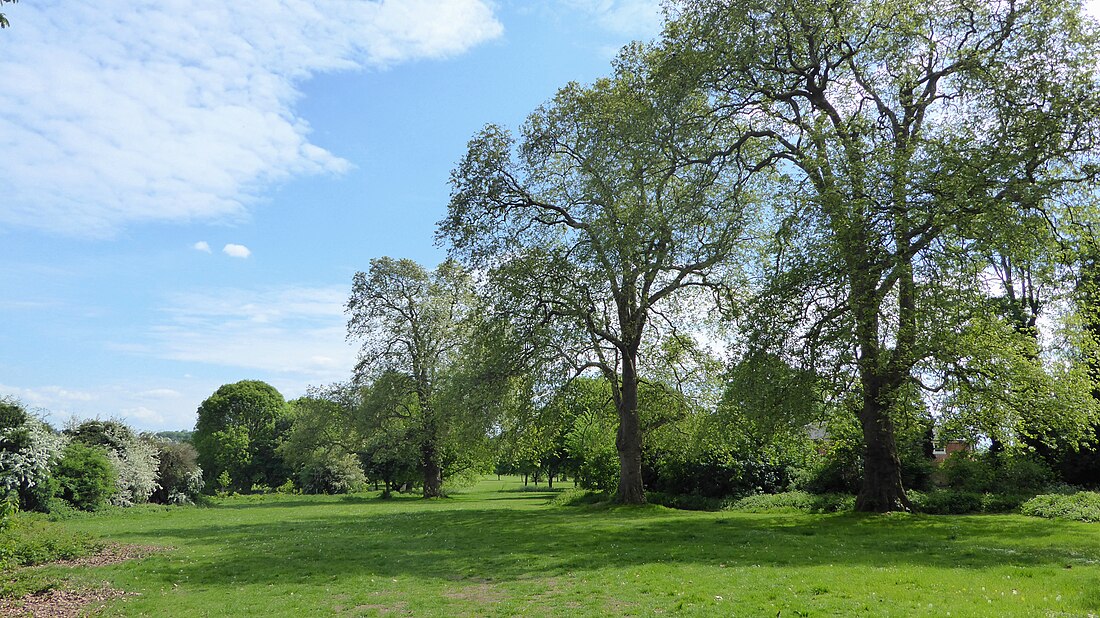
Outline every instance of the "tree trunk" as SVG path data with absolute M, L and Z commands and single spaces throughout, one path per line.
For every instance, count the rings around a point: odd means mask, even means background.
M 424 479 L 423 486 L 423 497 L 426 498 L 442 497 L 442 470 L 438 459 L 438 455 L 433 445 L 426 444 L 422 446 L 423 468 Z
M 635 365 L 636 359 L 628 357 L 623 362 L 621 397 L 618 407 L 619 424 L 616 442 L 620 463 L 620 478 L 616 501 L 623 504 L 645 504 L 645 498 L 642 477 L 642 437 L 638 407 L 638 378 Z
M 864 401 L 859 416 L 863 432 L 865 446 L 862 487 L 856 501 L 855 510 L 863 512 L 911 511 L 912 506 L 905 493 L 901 477 L 901 464 L 897 451 L 894 427 L 889 415 L 890 402 L 889 395 L 881 385 L 881 377 L 869 376 L 864 379 Z

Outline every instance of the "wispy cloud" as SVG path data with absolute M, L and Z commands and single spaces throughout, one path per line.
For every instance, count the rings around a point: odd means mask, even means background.
M 168 359 L 267 371 L 308 382 L 325 382 L 347 379 L 355 362 L 356 350 L 345 341 L 345 320 L 343 308 L 348 290 L 343 286 L 321 287 L 285 287 L 260 289 L 217 289 L 174 295 L 164 311 L 166 319 L 152 330 L 152 344 L 146 353 Z
M 43 229 L 65 234 L 103 236 L 131 222 L 212 219 L 239 216 L 266 186 L 299 175 L 344 172 L 350 163 L 308 141 L 310 126 L 294 112 L 298 84 L 316 73 L 387 66 L 414 59 L 447 57 L 502 33 L 487 0 L 287 0 L 219 2 L 208 0 L 105 0 L 101 2 L 40 2 L 20 4 L 19 27 L 5 30 L 0 69 L 4 85 L 0 92 L 0 152 L 11 154 L 0 169 L 5 198 L 0 208 L 0 224 Z
M 209 244 L 205 241 L 200 241 L 195 243 L 192 247 L 195 250 L 207 253 L 211 253 L 211 248 Z
M 616 34 L 638 39 L 649 39 L 657 36 L 661 31 L 663 20 L 663 14 L 660 0 L 561 0 L 572 9 L 582 11 L 590 15 L 603 28 Z
M 247 258 L 251 255 L 251 251 L 247 247 L 243 245 L 230 243 L 225 245 L 222 250 L 228 256 L 236 258 Z

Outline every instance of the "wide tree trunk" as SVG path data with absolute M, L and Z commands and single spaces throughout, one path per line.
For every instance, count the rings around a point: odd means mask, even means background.
M 427 444 L 422 446 L 423 468 L 423 498 L 433 498 L 442 496 L 442 469 L 438 459 L 438 454 L 433 445 Z
M 625 358 L 623 365 L 621 395 L 618 407 L 619 424 L 616 442 L 620 463 L 620 478 L 616 501 L 623 504 L 642 504 L 646 502 L 642 478 L 642 437 L 638 406 L 638 377 L 636 371 L 635 359 Z
M 897 451 L 894 426 L 889 414 L 890 402 L 878 376 L 867 376 L 864 380 L 864 400 L 859 415 L 864 438 L 863 477 L 862 486 L 856 501 L 855 510 L 863 512 L 911 511 L 911 504 L 905 493 L 901 476 L 901 463 Z

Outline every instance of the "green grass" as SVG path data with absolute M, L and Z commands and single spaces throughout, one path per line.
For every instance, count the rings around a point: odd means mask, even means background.
M 449 499 L 426 502 L 411 498 L 268 496 L 229 499 L 211 508 L 140 508 L 55 523 L 68 531 L 92 533 L 113 541 L 174 548 L 138 561 L 92 569 L 49 571 L 90 586 L 105 581 L 136 594 L 111 605 L 106 615 L 195 616 L 249 615 L 568 616 L 628 615 L 849 616 L 1086 616 L 1100 612 L 1100 526 L 1015 516 L 825 515 L 674 511 L 663 507 L 549 506 L 550 492 L 520 491 L 516 482 L 488 480 Z

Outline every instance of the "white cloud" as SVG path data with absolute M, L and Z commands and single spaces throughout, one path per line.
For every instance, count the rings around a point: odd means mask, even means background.
M 152 345 L 144 352 L 166 359 L 273 372 L 294 383 L 327 382 L 347 379 L 356 360 L 356 349 L 345 341 L 345 320 L 343 308 L 348 290 L 345 286 L 289 287 L 258 289 L 220 289 L 173 295 L 164 311 L 167 319 L 152 329 Z
M 308 142 L 309 125 L 294 114 L 298 84 L 317 73 L 387 66 L 412 59 L 447 57 L 499 35 L 502 29 L 486 0 L 241 0 L 229 3 L 206 0 L 108 0 L 92 3 L 71 1 L 21 3 L 18 27 L 4 32 L 4 52 L 0 57 L 0 108 L 0 152 L 6 155 L 0 174 L 6 197 L 0 207 L 0 223 L 76 235 L 105 235 L 130 222 L 217 219 L 239 216 L 267 185 L 298 175 L 344 172 L 350 163 Z
M 211 248 L 209 244 L 205 241 L 200 241 L 193 244 L 192 248 L 198 251 L 209 253 L 211 253 Z
M 228 256 L 236 258 L 247 258 L 251 255 L 251 251 L 247 247 L 243 245 L 230 243 L 225 245 L 222 250 Z
M 587 12 L 603 28 L 616 34 L 638 39 L 648 39 L 656 37 L 661 31 L 663 23 L 663 14 L 660 0 L 563 0 L 570 9 Z

